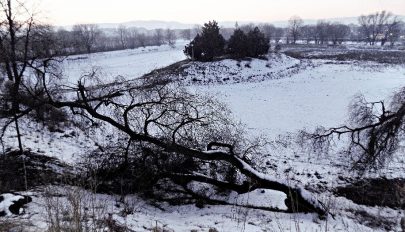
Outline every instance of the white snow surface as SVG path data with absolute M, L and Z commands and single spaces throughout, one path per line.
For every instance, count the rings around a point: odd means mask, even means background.
M 14 215 L 10 212 L 9 208 L 13 203 L 21 199 L 24 199 L 24 197 L 19 195 L 15 195 L 10 193 L 4 193 L 6 194 L 1 194 L 0 197 L 4 198 L 2 199 L 4 200 L 0 202 L 0 212 L 3 212 L 7 215 L 5 216 L 9 216 Z
M 182 82 L 188 84 L 225 84 L 247 82 L 255 82 L 273 79 L 277 79 L 287 77 L 308 65 L 307 63 L 303 64 L 299 60 L 280 54 L 271 54 L 264 59 L 242 60 L 240 61 L 229 59 L 211 62 L 192 62 L 184 67 L 186 67 L 183 74 L 179 77 Z
M 134 196 L 128 196 L 122 201 L 119 200 L 120 196 L 100 194 L 92 194 L 84 190 L 80 193 L 81 205 L 87 207 L 90 213 L 94 211 L 97 219 L 105 220 L 110 216 L 105 216 L 103 212 L 109 212 L 118 225 L 127 227 L 134 231 L 151 231 L 186 232 L 193 231 L 204 232 L 214 228 L 218 231 L 223 232 L 228 232 L 247 231 L 251 232 L 266 231 L 360 231 L 364 232 L 373 231 L 384 231 L 383 229 L 371 228 L 363 225 L 364 221 L 360 221 L 351 215 L 347 216 L 335 215 L 334 217 L 329 216 L 327 220 L 320 220 L 315 214 L 299 214 L 277 213 L 254 209 L 250 209 L 234 205 L 226 206 L 208 206 L 204 208 L 198 208 L 192 205 L 180 206 L 170 206 L 162 202 L 157 209 L 138 197 Z M 29 231 L 37 232 L 46 230 L 47 224 L 45 220 L 47 211 L 43 208 L 49 198 L 44 197 L 39 193 L 24 193 L 33 195 L 33 203 L 28 204 L 26 209 L 30 214 L 20 219 L 23 221 L 30 221 L 33 225 Z M 61 209 L 69 209 L 70 205 L 66 197 L 69 193 L 61 188 L 61 191 L 53 190 L 55 195 L 61 195 L 51 201 L 59 202 Z M 369 210 L 373 212 L 378 212 L 380 216 L 394 218 L 398 216 L 394 210 L 379 208 L 373 208 Z M 343 198 L 339 198 L 333 203 L 342 209 L 348 209 L 351 207 L 357 207 L 361 210 L 363 207 L 356 206 Z M 254 201 L 258 199 L 256 197 L 262 193 L 255 191 L 244 197 Z M 126 215 L 125 210 L 129 208 L 134 212 Z M 97 231 L 109 231 L 101 229 Z
M 263 134 L 274 137 L 289 132 L 295 132 L 303 128 L 312 129 L 318 126 L 330 127 L 342 124 L 347 121 L 349 103 L 353 100 L 353 96 L 363 93 L 368 101 L 388 100 L 391 95 L 405 85 L 405 66 L 386 66 L 379 64 L 359 64 L 355 63 L 337 64 L 319 61 L 313 66 L 309 66 L 305 69 L 292 74 L 285 78 L 239 83 L 229 85 L 215 84 L 190 87 L 197 92 L 209 93 L 228 104 L 237 119 L 241 120 L 255 134 Z M 262 69 L 266 68 L 263 63 Z

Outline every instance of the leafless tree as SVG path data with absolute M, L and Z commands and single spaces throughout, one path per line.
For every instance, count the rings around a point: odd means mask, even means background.
M 140 46 L 139 39 L 139 35 L 138 31 L 134 28 L 130 28 L 129 30 L 128 28 L 127 39 L 127 43 L 129 48 L 133 49 L 139 46 Z
M 286 34 L 284 29 L 282 28 L 276 27 L 274 31 L 274 40 L 276 44 L 278 44 L 284 36 Z
M 165 40 L 167 43 L 169 45 L 173 47 L 175 45 L 176 39 L 176 35 L 175 31 L 168 28 L 167 30 L 166 28 L 165 35 Z
M 392 156 L 398 149 L 405 136 L 405 87 L 395 94 L 389 105 L 383 101 L 377 102 L 369 102 L 361 95 L 357 96 L 353 101 L 351 107 L 351 124 L 327 129 L 319 128 L 315 133 L 311 133 L 310 137 L 318 149 L 331 146 L 333 140 L 347 138 L 349 142 L 349 144 L 345 152 L 354 162 L 353 167 L 361 172 L 368 170 L 381 168 Z
M 128 40 L 129 34 L 128 30 L 125 25 L 119 25 L 117 29 L 117 33 L 121 46 L 122 49 L 126 49 L 128 45 Z
M 239 29 L 243 31 L 243 32 L 247 34 L 248 33 L 254 29 L 255 27 L 256 26 L 252 23 L 248 23 L 250 24 L 246 24 L 239 26 Z
M 299 38 L 301 34 L 301 30 L 303 25 L 303 20 L 298 16 L 293 16 L 289 21 L 289 28 L 288 26 L 289 31 L 289 35 L 290 35 L 292 39 L 292 42 L 294 45 Z
M 62 28 L 59 28 L 56 33 L 57 40 L 60 47 L 59 48 L 62 52 L 66 54 L 70 54 L 74 52 L 75 42 L 75 40 L 72 32 Z
M 164 30 L 162 29 L 155 29 L 154 31 L 153 38 L 154 44 L 159 46 L 163 44 L 164 42 Z
M 384 27 L 383 32 L 383 36 L 381 40 L 381 45 L 384 46 L 386 42 L 390 42 L 391 46 L 393 46 L 396 41 L 400 38 L 401 30 L 401 29 L 403 22 L 396 17 L 392 17 L 387 23 Z
M 260 27 L 260 29 L 265 35 L 269 40 L 269 41 L 274 40 L 275 35 L 275 31 L 276 29 L 274 25 L 270 24 L 262 24 Z
M 99 38 L 101 34 L 101 32 L 99 28 L 96 24 L 78 24 L 73 26 L 73 32 L 76 38 L 77 38 L 77 42 L 79 47 L 84 46 L 85 50 L 89 53 L 91 53 L 96 45 L 96 43 Z
M 20 152 L 23 152 L 23 148 L 18 120 L 40 107 L 42 103 L 34 101 L 27 93 L 31 91 L 36 98 L 43 94 L 42 89 L 37 86 L 42 83 L 41 78 L 40 71 L 51 67 L 52 56 L 56 54 L 56 46 L 52 47 L 55 43 L 53 39 L 53 28 L 48 25 L 43 25 L 39 24 L 35 21 L 34 14 L 22 3 L 18 1 L 8 0 L 0 0 L 0 82 L 3 82 L 0 90 L 2 107 L 1 112 L 2 117 L 7 119 L 2 128 L 1 139 L 7 127 L 14 122 Z
M 191 29 L 185 29 L 181 31 L 181 35 L 183 39 L 187 40 L 191 40 L 192 38 L 192 34 Z
M 143 47 L 147 46 L 147 37 L 144 33 L 140 33 L 139 32 L 138 37 L 139 46 Z
M 314 41 L 316 44 L 318 41 L 318 39 L 316 31 L 316 27 L 311 25 L 305 25 L 301 28 L 302 34 L 302 36 L 307 42 L 308 45 L 311 41 Z
M 340 44 L 346 39 L 350 32 L 350 28 L 346 25 L 338 23 L 331 23 L 328 28 L 329 36 L 333 44 L 335 45 L 339 43 Z
M 321 44 L 327 43 L 328 41 L 329 36 L 328 32 L 329 26 L 330 28 L 330 23 L 325 21 L 318 21 L 316 25 L 316 35 L 318 39 L 318 43 Z
M 25 70 L 29 64 L 29 46 L 31 37 L 32 29 L 34 25 L 34 18 L 32 14 L 24 9 L 24 7 L 15 2 L 10 0 L 5 1 L 1 0 L 0 3 L 1 12 L 0 17 L 0 66 L 11 86 L 6 90 L 2 90 L 2 99 L 7 101 L 3 103 L 4 105 L 5 111 L 9 111 L 10 116 L 14 117 L 14 120 L 20 152 L 22 153 L 23 149 L 21 139 L 21 135 L 18 122 L 20 111 L 20 90 L 24 75 Z M 23 19 L 18 20 L 15 18 L 21 16 L 13 14 L 21 10 L 24 10 Z M 9 108 L 7 100 L 11 101 L 11 107 Z M 22 53 L 18 48 L 24 48 Z
M 149 157 L 159 157 L 166 162 L 172 161 L 176 164 L 174 169 L 167 166 L 159 166 L 158 170 L 160 174 L 152 178 L 153 182 L 169 181 L 183 189 L 179 193 L 194 197 L 200 197 L 218 203 L 223 201 L 216 201 L 188 186 L 192 183 L 201 183 L 241 193 L 246 193 L 259 188 L 271 189 L 283 192 L 288 196 L 286 203 L 290 212 L 316 212 L 324 216 L 325 211 L 319 202 L 307 196 L 303 189 L 269 177 L 255 170 L 251 161 L 259 152 L 258 145 L 247 143 L 245 139 L 240 139 L 243 132 L 239 131 L 230 120 L 223 106 L 212 99 L 190 94 L 179 86 L 168 83 L 161 79 L 148 78 L 143 80 L 137 80 L 128 85 L 94 85 L 84 79 L 79 82 L 77 87 L 71 89 L 77 93 L 77 99 L 55 99 L 49 94 L 49 103 L 56 107 L 72 109 L 76 114 L 80 114 L 91 120 L 111 125 L 116 131 L 127 136 L 129 146 L 147 153 Z M 235 177 L 230 180 L 221 174 L 225 170 L 234 170 Z M 93 78 L 97 74 L 93 73 L 89 75 Z M 131 152 L 125 152 L 125 157 Z
M 382 12 L 377 12 L 373 14 L 360 16 L 358 20 L 362 30 L 363 35 L 366 40 L 370 45 L 374 45 L 376 42 L 379 35 L 380 37 L 383 33 L 385 25 L 387 24 L 389 20 L 393 17 L 392 13 L 384 11 L 380 11 Z

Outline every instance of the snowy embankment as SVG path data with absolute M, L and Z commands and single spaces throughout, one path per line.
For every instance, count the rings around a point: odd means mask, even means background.
M 299 71 L 299 70 L 311 65 L 311 63 L 305 62 L 280 54 L 272 54 L 263 59 L 243 60 L 239 61 L 231 59 L 227 59 L 219 61 L 209 62 L 191 62 L 184 66 L 184 70 L 182 74 L 179 78 L 181 82 L 191 85 L 195 84 L 202 85 L 200 84 L 207 85 L 211 84 L 215 85 L 222 84 L 229 84 L 247 82 L 257 82 L 287 77 Z
M 182 60 L 186 59 L 183 51 L 186 41 L 179 40 L 174 47 L 167 45 L 143 47 L 135 49 L 131 49 L 109 52 L 105 52 L 83 55 L 72 56 L 65 59 L 62 65 L 64 75 L 69 83 L 76 84 L 80 77 L 94 70 L 98 70 L 102 75 L 102 82 L 113 82 L 120 78 L 129 79 L 137 78 L 156 69 L 161 68 Z

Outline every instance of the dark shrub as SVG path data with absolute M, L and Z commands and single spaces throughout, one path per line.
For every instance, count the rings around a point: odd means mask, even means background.
M 269 39 L 260 31 L 258 27 L 256 27 L 248 33 L 247 37 L 248 41 L 249 53 L 248 55 L 251 57 L 259 57 L 259 56 L 267 54 L 270 48 L 269 41 Z
M 249 52 L 248 39 L 247 35 L 240 29 L 236 29 L 233 34 L 230 38 L 228 42 L 228 47 L 227 51 L 232 57 L 237 58 L 243 58 L 247 56 L 248 56 Z
M 228 42 L 228 47 L 227 52 L 234 58 L 239 58 L 252 57 L 256 58 L 260 56 L 268 53 L 270 47 L 268 38 L 266 38 L 264 34 L 256 27 L 253 30 L 249 31 L 247 35 L 240 29 L 236 29 L 231 37 Z
M 202 35 L 198 34 L 193 41 L 185 47 L 184 52 L 187 56 L 193 59 L 201 61 L 212 61 L 216 57 L 224 55 L 225 40 L 220 33 L 220 29 L 216 21 L 211 22 L 204 24 L 201 34 Z

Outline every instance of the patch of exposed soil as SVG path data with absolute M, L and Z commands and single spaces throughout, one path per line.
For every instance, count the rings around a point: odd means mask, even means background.
M 25 184 L 30 188 L 42 185 L 58 183 L 62 181 L 66 181 L 67 173 L 70 173 L 70 167 L 58 161 L 57 159 L 38 154 L 32 152 L 26 151 L 21 155 L 19 151 L 11 151 L 3 155 L 0 155 L 0 193 L 15 191 L 22 191 L 26 190 Z
M 398 208 L 405 209 L 405 179 L 385 179 L 381 178 L 379 179 L 364 179 L 346 186 L 336 188 L 335 192 L 337 195 L 345 197 L 353 201 L 354 203 L 363 205 L 372 206 L 382 206 L 394 208 Z

